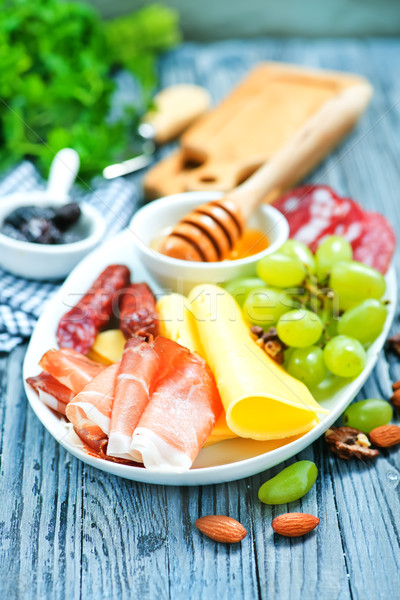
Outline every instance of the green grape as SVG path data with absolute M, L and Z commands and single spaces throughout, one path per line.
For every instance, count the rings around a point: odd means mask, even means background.
M 307 269 L 310 274 L 315 274 L 315 260 L 311 250 L 303 243 L 292 239 L 288 239 L 279 249 L 279 254 L 283 254 L 287 256 L 299 259 L 301 262 Z
M 364 348 L 358 340 L 344 335 L 340 335 L 331 339 L 326 345 L 324 349 L 324 358 L 326 366 L 332 373 L 341 377 L 354 377 L 360 374 L 365 367 L 366 359 L 366 354 Z
M 286 287 L 292 287 L 300 285 L 303 281 L 306 275 L 306 269 L 299 259 L 276 252 L 276 253 L 266 256 L 259 261 L 257 265 L 257 275 L 270 286 L 283 288 Z
M 292 307 L 290 299 L 284 291 L 278 289 L 263 287 L 258 287 L 249 292 L 243 306 L 243 313 L 245 318 L 254 325 L 258 325 L 265 328 L 275 324 L 283 314 L 289 311 Z
M 323 350 L 316 346 L 310 346 L 305 348 L 296 348 L 292 353 L 287 363 L 287 372 L 304 383 L 309 387 L 317 386 L 326 377 L 328 372 L 323 357 Z
M 339 236 L 330 236 L 319 246 L 315 254 L 316 269 L 318 278 L 323 279 L 328 275 L 334 265 L 339 261 L 348 260 L 352 260 L 353 254 L 352 248 L 348 241 Z
M 341 261 L 334 265 L 331 271 L 329 286 L 334 290 L 337 295 L 341 309 L 347 310 L 359 304 L 368 298 L 380 299 L 385 292 L 386 286 L 384 278 L 382 274 L 371 267 L 355 261 Z
M 323 326 L 319 316 L 310 311 L 303 309 L 296 309 L 288 312 L 281 317 L 278 322 L 277 327 L 278 336 L 286 345 L 301 348 L 313 345 L 319 340 L 323 331 Z
M 315 483 L 318 473 L 318 469 L 313 461 L 303 460 L 292 464 L 267 481 L 259 488 L 258 497 L 261 502 L 272 505 L 283 504 L 297 500 L 305 495 Z
M 284 364 L 286 368 L 289 363 L 291 357 L 296 348 L 292 347 L 288 347 L 285 351 L 284 349 Z
M 337 335 L 337 331 L 339 318 L 336 314 L 332 306 L 328 304 L 328 306 L 322 309 L 318 314 L 320 318 L 323 323 L 326 336 L 322 341 L 326 341 L 326 339 L 331 339 Z
M 346 311 L 341 317 L 338 324 L 337 330 L 339 335 L 346 335 L 357 339 L 363 344 L 368 344 L 375 340 L 382 331 L 387 317 L 387 311 L 385 305 L 377 299 L 369 299 L 364 301 L 360 304 Z
M 393 419 L 393 408 L 388 402 L 381 399 L 368 399 L 354 403 L 347 408 L 343 415 L 343 421 L 346 426 L 352 427 L 364 432 L 364 433 L 368 433 L 376 427 L 388 424 Z
M 248 295 L 253 289 L 258 288 L 265 287 L 265 283 L 262 279 L 255 277 L 251 277 L 245 278 L 239 277 L 230 281 L 224 285 L 225 290 L 234 297 L 240 306 L 244 306 L 243 305 Z

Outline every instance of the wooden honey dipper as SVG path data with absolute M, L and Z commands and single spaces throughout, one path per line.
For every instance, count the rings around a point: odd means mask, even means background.
M 160 243 L 157 250 L 163 254 L 174 258 L 192 261 L 214 262 L 225 259 L 243 233 L 247 220 L 256 208 L 268 194 L 268 201 L 276 197 L 272 193 L 294 184 L 308 173 L 339 141 L 353 126 L 366 107 L 372 94 L 372 88 L 366 81 L 345 89 L 317 111 L 287 144 L 242 184 L 226 194 L 224 198 L 201 205 L 185 216 Z

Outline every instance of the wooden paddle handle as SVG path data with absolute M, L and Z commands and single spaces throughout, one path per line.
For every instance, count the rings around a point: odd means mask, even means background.
M 268 194 L 298 180 L 313 168 L 352 127 L 369 103 L 373 89 L 369 83 L 365 82 L 346 88 L 334 98 L 327 102 L 319 111 L 315 113 L 287 144 L 273 156 L 271 160 L 257 170 L 249 179 L 226 195 L 226 199 L 234 203 L 236 207 L 240 210 L 245 221 L 264 198 Z

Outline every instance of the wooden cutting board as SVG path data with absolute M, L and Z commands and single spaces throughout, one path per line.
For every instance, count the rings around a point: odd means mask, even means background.
M 369 85 L 364 78 L 352 74 L 306 69 L 288 64 L 267 62 L 257 66 L 221 104 L 201 118 L 184 133 L 180 140 L 180 148 L 148 171 L 144 183 L 145 193 L 149 199 L 180 192 L 198 190 L 216 190 L 227 191 L 237 186 L 245 180 L 280 149 L 328 102 L 337 96 L 346 88 L 360 84 Z M 321 146 L 308 170 L 315 166 L 343 137 L 355 123 L 356 119 L 350 123 L 341 122 L 342 117 L 339 113 L 334 118 L 338 120 L 337 138 L 321 141 Z M 286 185 L 292 185 L 306 173 L 292 173 Z

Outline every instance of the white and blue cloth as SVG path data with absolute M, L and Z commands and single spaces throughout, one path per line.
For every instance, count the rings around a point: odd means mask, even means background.
M 46 302 L 56 291 L 60 286 L 62 282 L 45 282 L 29 280 L 15 276 L 5 271 L 0 268 L 0 352 L 9 352 L 16 346 L 29 338 Z M 139 203 L 139 195 L 138 188 L 130 181 L 121 178 L 108 182 L 100 178 L 93 181 L 93 186 L 89 191 L 78 189 L 74 190 L 71 195 L 75 201 L 79 202 L 83 200 L 98 208 L 107 221 L 107 231 L 106 238 L 114 235 L 128 224 Z M 31 191 L 40 189 L 44 189 L 44 183 L 34 166 L 29 162 L 24 162 L 9 173 L 0 182 L 0 204 L 2 197 L 15 192 Z

